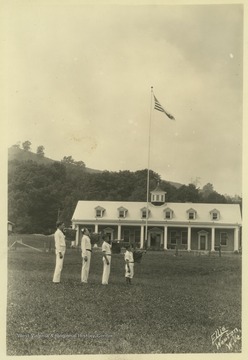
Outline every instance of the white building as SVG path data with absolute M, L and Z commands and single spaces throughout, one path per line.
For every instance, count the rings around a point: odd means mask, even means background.
M 77 205 L 72 218 L 72 227 L 77 230 L 76 245 L 80 242 L 81 237 L 80 230 L 83 227 L 87 227 L 93 232 L 97 233 L 101 232 L 107 234 L 111 240 L 121 240 L 135 242 L 137 247 L 144 248 L 147 232 L 147 248 L 164 249 L 164 250 L 177 248 L 183 250 L 215 251 L 217 247 L 221 244 L 222 251 L 238 251 L 241 246 L 241 217 L 240 206 L 237 204 L 217 204 L 195 203 L 167 203 L 165 200 L 165 192 L 160 190 L 158 186 L 151 194 L 151 201 L 147 206 L 146 202 L 87 201 L 78 201 Z M 148 208 L 148 218 L 146 218 L 147 210 Z

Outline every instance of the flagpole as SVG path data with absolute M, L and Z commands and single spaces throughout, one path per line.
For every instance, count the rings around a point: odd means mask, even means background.
M 150 111 L 149 132 L 148 137 L 148 160 L 147 179 L 147 185 L 146 204 L 146 216 L 145 235 L 145 248 L 147 247 L 148 237 L 148 214 L 149 194 L 150 176 L 150 153 L 151 135 L 151 130 L 152 116 L 152 112 L 153 94 L 153 86 L 151 86 L 151 92 Z

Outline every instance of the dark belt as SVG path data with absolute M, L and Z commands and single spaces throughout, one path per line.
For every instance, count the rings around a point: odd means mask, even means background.
M 86 249 L 86 251 L 88 251 L 92 252 L 92 250 L 90 249 Z

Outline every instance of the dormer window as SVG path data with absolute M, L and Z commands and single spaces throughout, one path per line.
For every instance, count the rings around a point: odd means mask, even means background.
M 144 219 L 149 218 L 150 210 L 145 207 L 141 209 L 141 218 Z
M 213 214 L 212 212 L 212 220 L 217 220 L 218 219 L 218 215 L 215 211 Z
M 193 212 L 189 212 L 188 215 L 188 219 L 190 220 L 195 219 L 195 213 Z
M 196 211 L 193 209 L 189 209 L 188 211 L 187 209 L 188 219 L 189 220 L 195 220 L 196 218 Z
M 122 207 L 121 207 L 117 209 L 118 211 L 118 217 L 121 218 L 125 218 L 127 214 L 128 210 L 126 208 Z
M 219 220 L 220 216 L 220 214 L 218 210 L 216 209 L 214 209 L 210 211 L 211 220 L 216 221 L 214 220 Z
M 124 210 L 120 210 L 119 212 L 119 216 L 120 218 L 124 218 L 125 216 L 125 211 Z
M 95 214 L 96 218 L 102 218 L 104 214 L 105 210 L 103 207 L 98 206 L 98 207 L 95 208 Z
M 170 208 L 166 208 L 164 211 L 164 215 L 165 219 L 172 219 L 173 217 L 173 212 Z

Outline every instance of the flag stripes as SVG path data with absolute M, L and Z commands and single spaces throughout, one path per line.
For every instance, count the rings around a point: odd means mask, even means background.
M 172 115 L 164 109 L 155 96 L 154 97 L 154 109 L 162 112 L 166 114 L 171 120 L 175 120 L 174 116 Z

